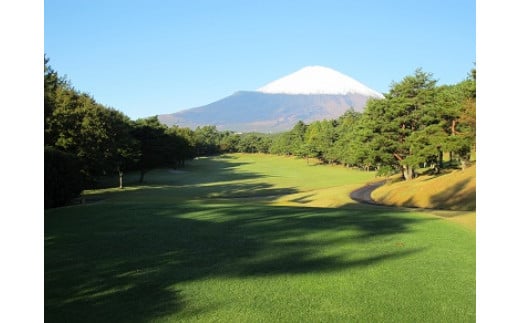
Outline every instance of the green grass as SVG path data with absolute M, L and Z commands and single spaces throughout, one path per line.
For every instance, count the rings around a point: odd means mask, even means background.
M 52 322 L 176 322 L 182 321 L 217 322 L 471 322 L 475 320 L 475 232 L 451 222 L 419 212 L 408 212 L 395 209 L 354 204 L 343 191 L 373 179 L 373 174 L 326 166 L 307 166 L 305 161 L 259 155 L 240 155 L 194 160 L 181 173 L 158 170 L 147 175 L 147 185 L 134 185 L 137 177 L 127 176 L 131 186 L 123 190 L 111 189 L 85 192 L 86 199 L 97 202 L 45 211 L 45 321 Z M 342 194 L 336 198 L 338 207 L 318 207 L 316 200 L 327 193 Z M 287 199 L 302 194 L 308 198 Z

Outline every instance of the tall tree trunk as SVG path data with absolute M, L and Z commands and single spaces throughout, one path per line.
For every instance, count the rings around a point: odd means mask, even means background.
M 403 165 L 402 168 L 402 172 L 403 176 L 406 181 L 413 179 L 415 177 L 415 173 L 413 167 L 412 167 L 408 165 Z
M 443 151 L 440 149 L 438 149 L 438 162 L 439 168 L 443 168 Z
M 119 188 L 122 189 L 123 189 L 123 172 L 120 168 L 119 170 Z

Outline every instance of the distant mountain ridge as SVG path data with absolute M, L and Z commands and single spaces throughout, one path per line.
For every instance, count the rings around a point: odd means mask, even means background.
M 174 125 L 193 128 L 206 125 L 214 125 L 220 130 L 230 130 L 238 132 L 278 132 L 290 130 L 296 122 L 301 121 L 308 123 L 319 120 L 337 118 L 350 108 L 356 111 L 362 111 L 368 99 L 372 97 L 379 99 L 382 95 L 357 81 L 345 75 L 328 68 L 317 66 L 310 66 L 274 81 L 262 87 L 256 91 L 240 91 L 222 99 L 204 106 L 184 110 L 176 113 L 159 115 L 159 121 L 169 126 Z

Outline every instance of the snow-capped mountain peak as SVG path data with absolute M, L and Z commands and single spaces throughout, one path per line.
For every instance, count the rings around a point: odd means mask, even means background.
M 318 66 L 309 66 L 295 72 L 270 83 L 255 91 L 239 91 L 231 95 L 206 105 L 185 110 L 170 114 L 159 115 L 159 121 L 169 126 L 174 125 L 195 129 L 200 126 L 209 125 L 214 125 L 220 130 L 228 130 L 242 132 L 259 132 L 272 133 L 291 130 L 298 121 L 302 121 L 307 124 L 318 120 L 328 120 L 337 119 L 349 109 L 359 112 L 363 111 L 367 101 L 371 98 L 380 98 L 382 95 L 348 76 L 329 68 Z
M 277 93 L 284 94 L 339 94 L 344 95 L 357 93 L 363 95 L 380 98 L 383 97 L 379 92 L 371 89 L 352 78 L 348 76 L 329 68 L 321 66 L 307 66 L 293 73 L 265 85 L 256 91 L 273 94 Z

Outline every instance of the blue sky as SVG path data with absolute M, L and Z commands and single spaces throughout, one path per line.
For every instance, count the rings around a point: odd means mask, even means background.
M 98 102 L 121 111 L 133 119 L 166 113 L 208 104 L 240 90 L 254 90 L 276 79 L 309 65 L 323 65 L 348 75 L 380 92 L 387 92 L 391 83 L 411 74 L 419 67 L 430 73 L 442 84 L 454 84 L 464 79 L 476 61 L 476 1 L 461 0 L 453 1 L 436 0 L 356 1 L 270 1 L 156 1 L 45 0 L 44 5 L 44 49 L 52 67 L 61 75 L 66 75 L 76 89 L 91 94 Z

